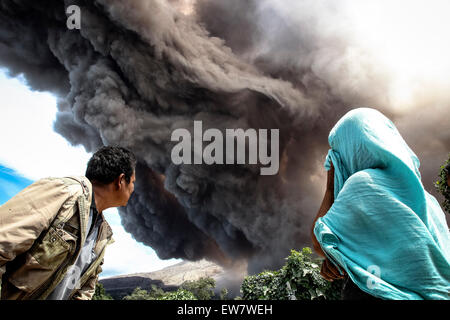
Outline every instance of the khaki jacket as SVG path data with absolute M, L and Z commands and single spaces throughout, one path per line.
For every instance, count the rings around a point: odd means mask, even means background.
M 0 207 L 0 271 L 1 299 L 45 299 L 62 279 L 79 254 L 86 238 L 87 226 L 92 198 L 92 185 L 86 177 L 68 177 L 66 178 L 47 178 L 39 180 L 23 190 L 17 195 Z M 92 298 L 103 261 L 106 246 L 113 242 L 111 228 L 103 218 L 94 250 L 97 257 L 81 277 L 78 288 L 73 290 L 69 298 L 86 300 Z

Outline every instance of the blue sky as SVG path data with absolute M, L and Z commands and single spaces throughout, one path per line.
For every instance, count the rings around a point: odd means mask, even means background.
M 46 177 L 59 177 L 84 174 L 87 162 L 91 155 L 80 146 L 76 147 L 72 146 L 61 136 L 53 131 L 53 123 L 55 119 L 57 110 L 55 97 L 48 93 L 32 91 L 27 87 L 23 78 L 9 78 L 5 69 L 0 69 L 0 95 L 2 99 L 0 110 L 0 205 L 9 199 L 34 181 Z M 115 242 L 107 248 L 103 270 L 100 278 L 114 275 L 154 271 L 182 261 L 177 259 L 160 260 L 153 249 L 135 241 L 130 234 L 123 229 L 117 209 L 109 209 L 104 211 L 105 217 L 113 229 Z
M 4 204 L 7 201 L 21 190 L 31 184 L 33 181 L 21 176 L 15 171 L 5 167 L 0 164 L 0 205 Z

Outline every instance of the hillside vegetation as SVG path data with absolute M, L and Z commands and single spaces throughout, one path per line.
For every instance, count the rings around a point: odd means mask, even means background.
M 320 274 L 320 267 L 321 261 L 314 259 L 310 248 L 304 248 L 299 252 L 293 249 L 290 256 L 286 258 L 286 263 L 281 269 L 274 271 L 264 271 L 255 275 L 247 276 L 244 280 L 241 287 L 241 295 L 236 297 L 229 297 L 227 289 L 223 288 L 219 294 L 215 294 L 215 280 L 210 277 L 204 277 L 194 281 L 187 281 L 183 283 L 177 291 L 166 292 L 160 288 L 153 285 L 150 291 L 144 290 L 138 287 L 131 294 L 124 297 L 123 300 L 199 300 L 222 299 L 263 300 L 339 300 L 342 286 L 342 281 L 327 282 Z M 94 299 L 112 299 L 106 294 L 102 285 L 98 283 Z

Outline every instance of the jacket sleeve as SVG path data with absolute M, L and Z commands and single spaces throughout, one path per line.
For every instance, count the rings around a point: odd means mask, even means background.
M 62 180 L 54 178 L 46 178 L 38 181 L 23 190 L 18 194 L 0 207 L 0 286 L 1 284 L 1 278 L 6 269 L 7 262 L 14 260 L 16 256 L 30 249 L 33 244 L 43 231 L 49 228 L 49 227 L 61 208 L 70 196 L 70 192 Z
M 100 264 L 97 268 L 95 273 L 89 277 L 83 286 L 73 295 L 72 299 L 75 300 L 92 300 L 93 297 L 95 292 L 95 288 L 98 281 L 98 277 L 101 272 L 102 272 L 102 268 L 101 266 L 104 262 L 104 258 L 103 258 Z
M 78 290 L 73 296 L 72 300 L 92 300 L 92 298 L 95 292 L 95 288 L 98 280 L 98 275 L 94 275 L 89 278 L 83 286 L 83 287 Z

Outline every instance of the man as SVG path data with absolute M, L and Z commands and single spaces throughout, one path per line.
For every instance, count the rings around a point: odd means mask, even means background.
M 65 300 L 70 299 L 83 300 L 92 299 L 107 245 L 113 242 L 111 229 L 101 213 L 107 208 L 125 206 L 134 190 L 136 160 L 133 154 L 123 147 L 103 147 L 94 154 L 88 163 L 85 177 L 47 178 L 38 181 L 23 190 L 16 196 L 0 207 L 0 259 L 1 299 L 13 299 L 28 300 L 32 299 Z

